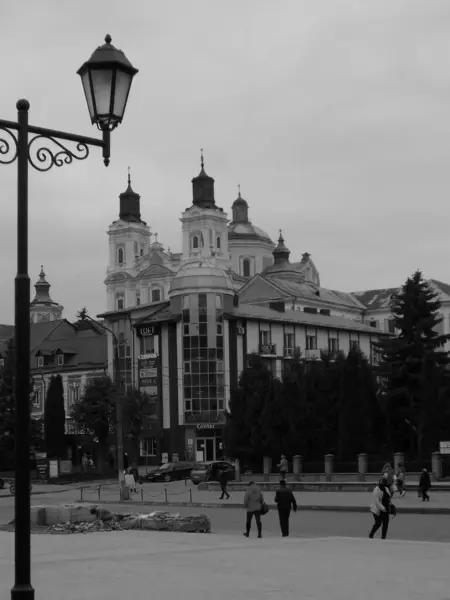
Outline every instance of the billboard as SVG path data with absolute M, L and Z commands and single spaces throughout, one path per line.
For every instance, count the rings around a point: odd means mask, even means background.
M 160 357 L 156 354 L 143 354 L 138 356 L 138 383 L 140 391 L 147 394 L 152 399 L 156 402 L 159 397 L 159 383 L 161 367 L 160 366 Z

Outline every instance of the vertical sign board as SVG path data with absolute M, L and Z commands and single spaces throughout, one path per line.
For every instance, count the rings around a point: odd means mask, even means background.
M 158 418 L 160 412 L 159 408 L 160 402 L 160 386 L 161 364 L 160 357 L 156 354 L 150 353 L 152 354 L 143 354 L 138 356 L 138 383 L 140 391 L 148 396 L 153 409 L 153 413 L 154 417 Z
M 450 454 L 450 441 L 441 441 L 440 444 L 440 454 Z

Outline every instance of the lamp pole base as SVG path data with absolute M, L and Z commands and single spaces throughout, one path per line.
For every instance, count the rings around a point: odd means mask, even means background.
M 14 586 L 11 590 L 11 600 L 34 600 L 35 596 L 35 590 L 31 584 L 19 584 Z

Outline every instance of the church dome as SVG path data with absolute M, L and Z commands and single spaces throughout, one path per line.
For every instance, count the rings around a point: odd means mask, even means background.
M 229 225 L 228 229 L 229 233 L 229 239 L 234 240 L 245 239 L 261 241 L 271 244 L 273 243 L 268 234 L 260 228 L 253 225 L 248 217 L 248 209 L 249 207 L 247 201 L 242 197 L 239 189 L 238 197 L 237 197 L 232 206 L 233 219 Z
M 197 293 L 202 290 L 213 291 L 223 293 L 234 294 L 234 290 L 232 282 L 227 272 L 220 268 L 211 260 L 199 258 L 191 261 L 182 266 L 173 279 L 169 293 L 170 297 L 190 293 Z

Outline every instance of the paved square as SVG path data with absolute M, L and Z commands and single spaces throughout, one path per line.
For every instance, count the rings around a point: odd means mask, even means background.
M 157 532 L 114 532 L 82 535 L 37 535 L 32 537 L 33 557 L 33 581 L 37 600 L 106 600 L 130 598 L 147 598 L 161 600 L 244 600 L 278 599 L 313 600 L 411 600 L 416 599 L 441 600 L 450 598 L 450 544 L 427 542 L 409 542 L 340 538 L 300 539 L 249 539 L 228 535 L 184 534 Z M 8 599 L 13 580 L 13 535 L 0 531 L 0 598 Z

